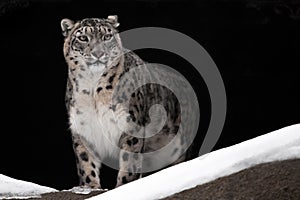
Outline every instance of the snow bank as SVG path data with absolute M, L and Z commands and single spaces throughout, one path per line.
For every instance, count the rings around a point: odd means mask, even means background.
M 24 181 L 14 179 L 0 174 L 0 199 L 23 199 L 27 198 L 40 197 L 41 194 L 46 193 L 52 192 L 56 192 L 57 190 L 47 187 Z
M 143 178 L 107 192 L 88 199 L 91 200 L 104 200 L 119 199 L 142 200 L 160 199 L 193 187 L 212 181 L 216 179 L 242 170 L 261 163 L 296 158 L 300 158 L 300 124 L 296 124 L 258 137 L 233 146 L 215 151 L 190 161 L 182 163 L 159 172 L 147 177 Z

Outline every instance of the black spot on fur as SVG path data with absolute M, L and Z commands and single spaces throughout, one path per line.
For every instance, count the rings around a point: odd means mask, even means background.
M 132 143 L 131 144 L 131 140 L 127 140 L 127 143 L 130 147 Z
M 81 169 L 79 169 L 79 173 L 82 177 L 85 173 L 85 171 Z
M 115 75 L 114 73 L 108 80 L 109 83 L 112 83 L 114 79 Z
M 77 65 L 78 63 L 78 61 L 74 61 L 74 64 Z
M 122 157 L 123 159 L 123 161 L 128 161 L 129 154 L 125 152 Z
M 97 89 L 97 93 L 99 93 L 103 88 L 102 87 L 98 87 Z
M 111 109 L 114 111 L 116 110 L 116 105 L 111 105 L 110 108 Z
M 134 114 L 133 110 L 129 110 L 129 114 L 132 116 L 134 116 Z
M 169 133 L 170 129 L 167 125 L 165 126 L 164 126 L 162 130 L 163 130 L 164 133 Z
M 107 85 L 106 88 L 108 90 L 113 88 L 112 85 Z
M 179 128 L 179 126 L 178 125 L 174 125 L 173 130 L 172 132 L 176 134 L 178 132 Z
M 83 92 L 81 93 L 88 95 L 91 93 L 87 90 L 85 89 L 81 91 Z
M 79 145 L 76 141 L 74 144 L 74 148 L 77 148 Z
M 124 71 L 119 75 L 118 79 L 119 79 L 124 75 Z
M 132 140 L 132 144 L 134 145 L 138 143 L 138 140 L 135 136 Z
M 87 162 L 88 160 L 88 156 L 86 152 L 82 152 L 80 155 L 80 157 L 82 160 Z
M 96 168 L 95 164 L 92 162 L 91 164 L 94 169 Z
M 139 109 L 137 105 L 134 105 L 135 108 L 138 113 L 139 111 Z
M 128 183 L 128 182 L 125 176 L 123 176 L 122 179 L 122 183 L 124 184 Z
M 107 76 L 107 71 L 105 74 L 104 72 L 102 76 L 105 77 Z
M 95 177 L 96 177 L 96 175 L 95 171 L 92 170 L 91 173 L 92 176 Z
M 128 176 L 132 176 L 132 173 L 130 172 L 129 171 Z
M 132 117 L 132 121 L 135 122 L 136 122 L 136 118 L 134 117 Z
M 88 185 L 91 181 L 91 180 L 88 175 L 86 178 L 86 182 Z
M 140 105 L 140 110 L 143 111 L 144 111 L 144 106 L 142 105 Z

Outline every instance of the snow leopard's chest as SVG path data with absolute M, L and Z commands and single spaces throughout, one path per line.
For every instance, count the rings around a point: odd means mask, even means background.
M 78 88 L 73 91 L 73 97 L 75 101 L 74 106 L 70 108 L 69 113 L 70 117 L 70 121 L 72 132 L 77 133 L 86 140 L 90 147 L 90 151 L 94 151 L 94 154 L 102 159 L 108 157 L 113 157 L 117 158 L 119 149 L 117 145 L 119 141 L 120 136 L 122 133 L 119 128 L 117 122 L 117 118 L 120 114 L 120 110 L 112 109 L 108 100 L 111 95 L 111 91 L 108 91 L 105 97 L 105 102 L 98 100 L 103 97 L 98 92 L 101 84 L 96 82 L 97 81 L 91 82 L 77 81 Z
M 104 105 L 100 110 L 94 110 L 91 106 L 84 107 L 81 105 L 81 111 L 77 113 L 76 107 L 72 108 L 70 113 L 71 125 L 72 130 L 77 133 L 81 136 L 87 141 L 90 146 L 90 150 L 94 152 L 96 156 L 100 156 L 102 159 L 108 156 L 112 157 L 116 157 L 118 155 L 118 151 L 117 147 L 119 139 L 121 134 L 118 129 L 115 119 L 115 115 L 113 111 Z

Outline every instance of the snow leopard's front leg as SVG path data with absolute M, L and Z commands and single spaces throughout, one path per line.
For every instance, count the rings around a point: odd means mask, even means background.
M 119 170 L 116 187 L 120 186 L 127 183 L 137 179 L 141 177 L 142 163 L 142 161 L 143 157 L 141 152 L 143 147 L 143 142 L 144 142 L 142 138 L 139 138 L 123 133 L 120 139 L 119 144 L 119 145 L 121 149 L 119 157 Z
M 78 174 L 80 181 L 80 186 L 87 186 L 91 188 L 101 188 L 100 179 L 100 172 L 101 164 L 98 159 L 95 159 L 95 156 L 90 152 L 86 146 L 86 144 L 79 135 L 75 134 L 74 133 L 72 137 L 73 139 L 73 146 L 75 154 L 77 168 Z

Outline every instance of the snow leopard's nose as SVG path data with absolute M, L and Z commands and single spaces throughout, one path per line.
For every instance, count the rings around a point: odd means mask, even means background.
M 104 53 L 101 49 L 95 49 L 91 52 L 92 56 L 93 56 L 99 59 L 100 58 L 101 58 Z

